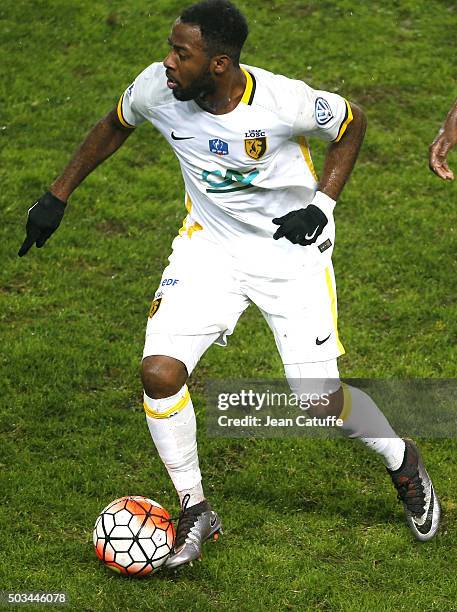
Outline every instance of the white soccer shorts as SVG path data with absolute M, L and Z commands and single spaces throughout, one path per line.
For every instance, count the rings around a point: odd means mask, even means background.
M 324 268 L 309 271 L 292 261 L 290 278 L 275 279 L 268 275 L 267 265 L 263 276 L 243 271 L 243 262 L 228 254 L 216 244 L 196 233 L 190 238 L 184 235 L 176 238 L 173 243 L 173 250 L 163 274 L 150 309 L 143 358 L 152 355 L 167 355 L 185 363 L 189 376 L 206 349 L 213 343 L 225 346 L 240 316 L 251 302 L 258 306 L 272 331 L 284 365 L 332 361 L 345 352 L 337 332 L 337 302 L 334 276 L 331 264 Z

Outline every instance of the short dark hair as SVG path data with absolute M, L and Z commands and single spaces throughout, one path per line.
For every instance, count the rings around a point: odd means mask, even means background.
M 181 22 L 199 26 L 206 48 L 206 52 L 212 57 L 222 53 L 228 55 L 238 67 L 241 50 L 248 35 L 248 27 L 246 19 L 234 4 L 228 0 L 204 0 L 185 9 L 179 18 Z

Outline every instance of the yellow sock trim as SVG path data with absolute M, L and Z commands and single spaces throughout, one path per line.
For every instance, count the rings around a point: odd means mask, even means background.
M 152 410 L 144 401 L 143 407 L 148 417 L 159 419 L 167 418 L 172 415 L 182 410 L 186 406 L 190 399 L 190 395 L 188 390 L 186 387 L 186 391 L 183 397 L 174 405 L 164 412 L 160 412 Z
M 343 408 L 339 418 L 346 422 L 352 410 L 352 397 L 348 385 L 342 382 L 343 394 L 344 397 L 343 402 Z

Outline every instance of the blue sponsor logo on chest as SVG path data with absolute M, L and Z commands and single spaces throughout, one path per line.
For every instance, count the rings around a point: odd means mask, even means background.
M 218 155 L 228 155 L 229 151 L 228 147 L 228 143 L 218 138 L 213 139 L 209 140 L 209 151 Z

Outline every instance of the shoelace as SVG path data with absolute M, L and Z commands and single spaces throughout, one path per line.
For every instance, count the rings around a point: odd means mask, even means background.
M 415 475 L 415 476 L 400 484 L 394 483 L 397 489 L 397 499 L 405 504 L 409 511 L 417 516 L 421 516 L 425 510 L 425 493 L 423 484 L 418 474 Z M 407 495 L 412 491 L 416 494 L 408 496 Z
M 192 512 L 192 509 L 186 510 L 190 499 L 190 495 L 186 494 L 183 499 L 182 509 L 179 515 L 170 519 L 171 520 L 178 520 L 178 527 L 175 540 L 174 547 L 175 550 L 179 548 L 184 543 L 189 532 L 194 525 L 200 513 L 198 512 Z
M 178 516 L 168 518 L 164 518 L 163 516 L 152 513 L 148 515 L 159 518 L 161 522 L 172 523 L 176 521 L 178 522 L 178 527 L 173 548 L 176 549 L 180 547 L 185 541 L 189 532 L 194 525 L 200 513 L 201 512 L 193 512 L 192 509 L 186 510 L 190 499 L 190 495 L 186 494 L 183 499 L 182 508 Z

